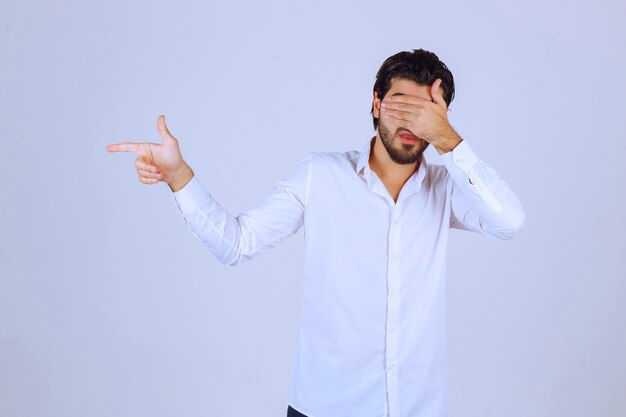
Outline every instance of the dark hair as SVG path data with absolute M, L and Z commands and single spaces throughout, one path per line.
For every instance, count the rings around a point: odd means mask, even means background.
M 432 85 L 439 77 L 442 81 L 440 85 L 444 92 L 443 97 L 448 107 L 454 98 L 454 82 L 452 74 L 444 63 L 433 53 L 423 49 L 415 49 L 412 51 L 406 51 L 400 52 L 386 59 L 376 74 L 376 80 L 373 89 L 378 94 L 378 98 L 382 100 L 389 90 L 391 86 L 391 82 L 394 78 L 411 80 L 421 85 Z M 373 118 L 374 129 L 378 128 L 378 119 L 373 116 L 374 104 L 372 103 L 371 113 Z

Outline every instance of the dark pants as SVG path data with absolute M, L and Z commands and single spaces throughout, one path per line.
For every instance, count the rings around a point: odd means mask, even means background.
M 299 412 L 290 406 L 288 406 L 288 408 L 287 417 L 307 417 L 307 416 Z

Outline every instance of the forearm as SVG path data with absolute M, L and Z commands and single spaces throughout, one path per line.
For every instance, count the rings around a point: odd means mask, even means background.
M 456 180 L 452 198 L 453 209 L 459 221 L 472 228 L 486 234 L 503 239 L 509 239 L 516 235 L 525 224 L 525 214 L 521 204 L 516 195 L 506 182 L 496 177 L 495 172 L 489 169 L 490 173 L 486 175 L 475 174 L 471 184 L 469 179 Z M 477 166 L 477 170 L 482 169 Z
M 463 140 L 454 129 L 450 127 L 450 129 L 440 136 L 440 138 L 434 144 L 435 148 L 440 155 L 453 151 L 456 146 Z
M 187 229 L 209 249 L 219 261 L 225 264 L 232 264 L 235 259 L 239 258 L 238 254 L 241 250 L 241 229 L 238 219 L 227 210 L 208 193 L 196 177 L 192 177 L 187 184 L 178 191 L 172 192 L 172 197 L 185 221 Z
M 456 151 L 442 156 L 453 181 L 452 196 L 453 223 L 457 222 L 456 226 L 482 232 L 493 236 L 506 239 L 514 236 L 523 226 L 525 222 L 525 213 L 518 198 L 505 181 L 500 178 L 492 167 L 479 160 L 467 143 Z
M 188 228 L 222 263 L 233 266 L 250 259 L 272 248 L 294 233 L 302 226 L 304 219 L 304 197 L 307 193 L 310 156 L 306 156 L 290 174 L 279 181 L 273 188 L 272 192 L 254 208 L 245 211 L 236 216 L 232 215 L 207 192 L 194 175 L 186 186 L 171 194 L 183 217 Z

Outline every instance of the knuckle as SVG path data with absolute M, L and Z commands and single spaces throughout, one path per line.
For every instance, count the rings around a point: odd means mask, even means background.
M 154 176 L 154 174 L 148 171 L 142 169 L 137 172 L 141 173 L 139 174 L 145 178 L 153 178 Z

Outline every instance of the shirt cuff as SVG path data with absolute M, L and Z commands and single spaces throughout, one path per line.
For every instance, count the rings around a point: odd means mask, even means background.
M 190 181 L 182 188 L 176 192 L 172 192 L 172 197 L 175 204 L 183 215 L 187 214 L 199 208 L 209 195 L 197 178 L 197 175 L 193 175 Z
M 479 162 L 479 158 L 466 140 L 462 140 L 452 151 L 441 155 L 442 158 L 446 166 L 453 176 L 457 176 L 459 170 L 463 172 L 468 178 L 472 172 L 472 168 Z
M 456 146 L 452 152 L 441 155 L 448 170 L 457 184 L 464 185 L 474 192 L 478 194 L 489 208 L 495 213 L 500 213 L 503 209 L 501 204 L 495 197 L 481 175 L 487 165 L 480 161 L 478 157 L 467 142 L 464 140 Z

